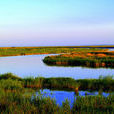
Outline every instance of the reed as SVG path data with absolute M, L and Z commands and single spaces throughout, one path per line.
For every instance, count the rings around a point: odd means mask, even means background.
M 105 114 L 109 113 L 112 114 L 114 110 L 114 104 L 113 99 L 114 101 L 114 95 L 106 97 L 100 96 L 91 96 L 81 97 L 77 97 L 73 105 L 72 111 L 74 112 L 72 113 L 76 113 L 76 112 L 80 113 L 84 112 L 88 114 L 88 113 L 92 114 L 90 113 L 99 113 L 97 114 L 104 113 L 102 114 L 107 113 Z
M 45 86 L 46 87 L 59 87 L 61 86 L 66 88 L 72 85 L 72 86 L 76 87 L 79 85 L 75 85 L 79 82 L 80 86 L 84 86 L 87 84 L 88 87 L 92 87 L 96 85 L 96 89 L 98 85 L 99 86 L 106 87 L 108 84 L 108 87 L 112 86 L 113 88 L 114 81 L 112 76 L 102 77 L 101 75 L 99 79 L 97 79 L 75 80 L 71 78 L 45 78 L 39 77 L 35 78 L 31 77 L 23 79 L 20 80 L 20 78 L 15 76 L 15 78 L 14 79 L 14 75 L 10 73 L 10 76 L 8 72 L 8 74 L 1 74 L 0 77 L 0 113 L 10 113 L 14 114 L 21 113 L 28 113 L 53 114 L 53 113 L 58 114 L 69 114 L 80 113 L 84 113 L 86 112 L 87 114 L 92 113 L 101 113 L 105 114 L 106 113 L 110 113 L 110 114 L 114 112 L 114 95 L 111 95 L 107 97 L 103 97 L 102 95 L 94 96 L 76 97 L 76 100 L 74 100 L 73 107 L 70 107 L 70 104 L 68 100 L 65 100 L 62 104 L 62 106 L 57 105 L 56 100 L 49 97 L 45 97 L 41 94 L 39 93 L 38 97 L 34 94 L 35 92 L 33 89 L 24 85 L 33 85 L 37 88 L 39 88 L 39 86 L 35 86 L 36 85 L 42 85 L 41 87 Z M 32 94 L 27 95 L 30 91 Z
M 52 89 L 67 90 L 85 90 L 94 91 L 98 91 L 102 89 L 104 91 L 114 91 L 114 76 L 100 76 L 99 79 L 80 79 L 76 80 L 71 78 L 59 77 L 52 78 L 36 77 L 35 78 L 33 77 L 23 78 L 23 79 L 11 73 L 7 73 L 5 74 L 1 74 L 0 77 L 0 85 L 3 86 L 4 86 L 10 87 L 11 83 L 13 86 L 17 86 L 21 85 L 20 86 L 22 85 L 23 88 L 29 88 L 38 89 L 43 88 L 41 89 L 46 88 Z M 13 87 L 16 88 L 18 87 Z M 8 83 L 5 83 L 6 82 Z M 9 86 L 8 85 L 9 83 Z
M 105 52 L 105 55 L 104 52 L 97 52 L 99 53 L 93 52 L 88 52 L 90 53 L 84 52 L 77 52 L 79 53 L 64 54 L 53 56 L 48 56 L 44 58 L 43 62 L 47 64 L 47 65 L 51 65 L 64 66 L 76 66 L 91 67 L 96 68 L 103 67 L 107 67 L 114 68 L 114 52 Z

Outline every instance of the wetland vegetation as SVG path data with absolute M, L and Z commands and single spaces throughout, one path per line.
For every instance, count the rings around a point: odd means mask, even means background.
M 1 74 L 0 77 L 0 81 L 4 80 L 3 81 L 3 82 L 8 80 L 15 80 L 21 82 L 24 88 L 28 88 L 39 89 L 37 88 L 43 89 L 45 88 L 63 90 L 74 90 L 74 92 L 77 87 L 80 90 L 97 91 L 101 90 L 109 92 L 110 91 L 114 91 L 114 76 L 104 76 L 106 77 L 100 76 L 99 79 L 78 79 L 76 80 L 72 78 L 58 77 L 44 78 L 46 77 L 35 77 L 35 78 L 33 77 L 21 78 L 12 74 L 13 73 L 7 73 L 5 74 Z
M 41 77 L 33 78 L 27 78 L 23 79 L 16 76 L 11 73 L 6 73 L 8 74 L 1 74 L 0 77 L 0 113 L 14 113 L 12 114 L 19 113 L 40 113 L 42 114 L 47 113 L 51 114 L 56 113 L 56 114 L 60 113 L 65 114 L 70 114 L 86 112 L 87 113 L 112 113 L 114 110 L 114 96 L 113 94 L 108 96 L 109 97 L 105 97 L 101 95 L 95 96 L 87 96 L 83 97 L 79 96 L 76 97 L 76 100 L 74 100 L 73 107 L 70 107 L 69 101 L 67 100 L 65 100 L 62 104 L 62 106 L 57 105 L 56 100 L 57 99 L 52 99 L 49 97 L 44 97 L 41 95 L 35 96 L 34 92 L 40 88 L 48 87 L 51 88 L 55 87 L 59 89 L 62 89 L 71 87 L 79 87 L 80 85 L 84 87 L 85 85 L 86 84 L 87 84 L 87 88 L 92 90 L 94 88 L 89 88 L 93 86 L 97 89 L 95 90 L 103 89 L 103 91 L 106 90 L 102 88 L 107 88 L 106 91 L 114 91 L 112 87 L 114 86 L 114 82 L 113 77 L 109 76 L 108 76 L 104 78 L 100 77 L 99 79 L 95 80 L 76 80 L 69 78 L 45 78 Z M 69 88 L 72 89 L 74 88 Z M 78 88 L 81 89 L 83 88 Z
M 96 68 L 103 67 L 107 67 L 114 68 L 114 51 L 109 51 L 111 52 L 105 51 L 95 51 L 97 52 L 91 51 L 93 52 L 76 52 L 68 54 L 64 54 L 53 56 L 48 56 L 44 58 L 43 62 L 49 65 L 65 66 L 78 66 L 91 67 Z
M 11 114 L 20 113 L 27 113 L 54 114 L 52 113 L 59 114 L 68 114 L 85 113 L 89 114 L 94 113 L 98 114 L 101 113 L 110 113 L 110 114 L 114 112 L 114 96 L 112 93 L 108 96 L 104 96 L 103 97 L 102 92 L 114 93 L 114 77 L 112 76 L 100 76 L 99 79 L 77 79 L 62 77 L 53 77 L 49 78 L 41 77 L 33 77 L 21 78 L 11 73 L 7 73 L 5 74 L 0 74 L 0 113 L 13 113 Z M 114 54 L 111 50 L 109 53 L 107 49 L 103 49 L 95 48 L 91 47 L 91 49 L 87 49 L 85 47 L 81 48 L 77 47 L 27 47 L 10 47 L 6 48 L 0 48 L 0 56 L 28 55 L 41 54 L 61 54 L 63 55 L 49 56 L 44 59 L 45 64 L 46 63 L 52 65 L 71 65 L 75 66 L 75 63 L 77 59 L 77 64 L 83 66 L 88 65 L 89 67 L 91 66 L 89 62 L 91 62 L 91 63 L 93 67 L 96 62 L 98 63 L 94 66 L 101 67 L 99 66 L 106 67 L 112 67 L 113 69 L 114 58 Z M 44 97 L 40 92 L 41 89 L 47 89 L 55 90 L 74 91 L 75 93 L 76 98 L 73 103 L 71 108 L 69 101 L 67 99 L 63 101 L 62 106 L 59 106 L 56 101 L 56 99 L 52 99 L 51 97 Z M 92 96 L 87 96 L 89 95 L 83 96 L 79 96 L 78 92 L 83 90 L 84 91 L 98 91 L 100 95 Z M 39 95 L 37 96 L 35 91 L 39 91 Z
M 108 49 L 93 48 L 89 49 L 87 48 L 83 48 L 83 46 L 75 47 L 76 46 L 72 47 L 68 46 L 69 47 L 65 46 L 58 47 L 54 46 L 56 47 L 0 47 L 0 56 L 13 56 L 26 55 L 30 55 L 45 54 L 57 54 L 64 53 L 79 52 L 81 51 L 85 52 L 100 51 L 105 51 Z

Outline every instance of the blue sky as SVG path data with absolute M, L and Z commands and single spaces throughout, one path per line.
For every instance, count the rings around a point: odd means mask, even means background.
M 0 0 L 0 46 L 42 46 L 73 45 L 89 45 L 110 44 L 114 44 L 114 0 Z

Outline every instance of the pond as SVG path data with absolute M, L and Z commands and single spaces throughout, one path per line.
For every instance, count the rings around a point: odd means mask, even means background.
M 45 89 L 44 90 L 40 90 L 40 94 L 44 96 L 42 97 L 49 97 L 56 100 L 56 103 L 60 106 L 62 106 L 62 102 L 66 100 L 66 98 L 69 102 L 71 107 L 72 107 L 73 103 L 77 96 L 76 97 L 75 92 L 71 91 L 59 91 L 55 90 L 57 91 L 53 90 Z M 98 92 L 94 91 L 94 92 L 83 91 L 79 91 L 79 96 L 91 95 L 94 96 L 98 95 Z M 103 92 L 102 95 L 106 97 L 110 95 L 111 94 Z M 39 94 L 39 92 L 36 92 L 36 96 L 40 95 Z
M 43 63 L 42 59 L 45 57 L 51 55 L 49 54 L 45 55 L 37 55 L 21 56 L 4 57 L 0 57 L 0 74 L 10 72 L 15 74 L 23 78 L 24 77 L 32 76 L 35 77 L 39 76 L 46 77 L 71 77 L 75 79 L 80 79 L 97 78 L 95 79 L 99 78 L 100 75 L 106 76 L 107 75 L 114 75 L 114 69 L 106 68 L 96 68 L 98 69 L 92 68 L 76 67 L 69 67 L 47 66 L 47 65 Z

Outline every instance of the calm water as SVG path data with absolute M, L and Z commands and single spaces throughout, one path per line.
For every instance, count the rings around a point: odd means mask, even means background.
M 41 91 L 41 95 L 42 93 L 44 97 L 48 97 L 49 96 L 51 98 L 55 99 L 57 104 L 59 104 L 61 107 L 63 100 L 64 102 L 67 98 L 69 100 L 70 104 L 71 108 L 72 107 L 74 100 L 75 98 L 76 100 L 76 96 L 74 92 L 72 91 L 68 92 L 70 91 L 57 91 L 46 89 L 42 90 Z M 88 95 L 94 95 L 92 96 L 98 95 L 98 92 L 93 92 L 83 91 L 79 91 L 79 96 L 85 96 L 85 92 L 87 96 Z M 110 94 L 108 93 L 103 92 L 102 95 L 106 97 Z M 36 91 L 36 95 L 39 95 L 38 91 L 37 93 Z
M 114 48 L 113 48 L 108 51 L 114 51 Z
M 49 56 L 47 55 L 32 55 L 28 56 L 21 56 L 5 57 L 0 57 L 0 73 L 4 73 L 11 72 L 21 77 L 34 76 L 34 77 L 38 76 L 49 77 L 71 77 L 75 79 L 93 78 L 97 78 L 101 75 L 105 76 L 108 75 L 114 75 L 114 69 L 107 68 L 109 69 L 103 68 L 94 69 L 92 68 L 74 67 L 63 67 L 49 66 L 45 65 L 42 61 L 42 60 L 45 56 Z

